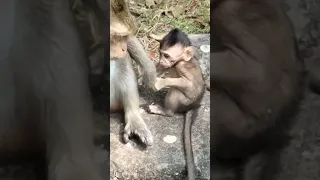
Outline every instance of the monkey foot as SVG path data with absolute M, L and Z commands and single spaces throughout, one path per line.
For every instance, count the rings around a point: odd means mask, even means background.
M 157 105 L 149 105 L 149 113 L 154 114 L 166 116 L 166 114 L 164 110 L 161 106 Z
M 153 137 L 150 130 L 149 130 L 144 122 L 141 117 L 134 117 L 136 118 L 140 118 L 137 120 L 132 120 L 127 123 L 124 130 L 124 142 L 127 143 L 129 142 L 129 137 L 133 134 L 137 135 L 142 142 L 148 146 L 151 146 L 153 143 Z

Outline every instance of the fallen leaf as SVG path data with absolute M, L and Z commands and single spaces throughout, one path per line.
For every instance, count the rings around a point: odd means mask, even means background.
M 162 0 L 155 0 L 156 4 L 158 4 L 158 5 L 162 3 L 164 1 Z
M 160 9 L 158 10 L 153 14 L 155 14 L 152 20 L 157 19 L 155 18 L 159 19 L 161 16 L 163 12 L 164 14 L 165 10 Z
M 205 23 L 203 19 L 195 18 L 193 20 L 198 23 L 202 25 L 204 27 L 206 27 L 208 24 L 206 22 Z
M 165 35 L 165 33 L 157 35 L 155 34 L 150 34 L 149 36 L 154 39 L 158 41 L 162 40 Z
M 172 11 L 173 16 L 176 17 L 180 15 L 184 12 L 184 7 L 180 5 L 179 5 L 175 7 L 174 8 Z
M 145 3 L 148 8 L 149 8 L 155 5 L 155 4 L 154 0 L 145 0 Z
M 167 16 L 170 18 L 174 18 L 174 16 L 168 13 L 167 12 Z
M 135 0 L 135 4 L 136 3 L 141 6 L 143 6 L 145 4 L 144 1 L 145 0 Z

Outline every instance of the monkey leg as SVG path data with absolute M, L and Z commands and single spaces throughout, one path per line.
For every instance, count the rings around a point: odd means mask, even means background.
M 163 107 L 159 105 L 149 105 L 149 113 L 159 115 L 166 116 L 170 117 L 174 115 L 179 105 L 179 102 L 175 101 L 172 102 L 172 99 L 175 98 L 174 95 L 175 94 L 176 94 L 173 89 L 172 89 L 168 91 L 165 97 L 165 107 Z M 175 100 L 177 99 L 173 99 Z
M 120 88 L 120 97 L 125 113 L 125 119 L 126 125 L 124 131 L 124 141 L 125 143 L 129 142 L 129 136 L 131 136 L 131 134 L 136 134 L 144 144 L 148 145 L 152 145 L 153 143 L 153 137 L 150 130 L 148 128 L 141 116 L 140 112 L 139 101 L 139 96 L 137 84 L 137 80 L 132 66 L 132 62 L 127 62 L 126 74 L 122 74 L 122 76 L 125 76 L 122 83 L 123 83 Z M 127 59 L 127 60 L 131 61 L 131 59 Z
M 174 114 L 175 113 L 170 113 L 169 111 L 169 113 L 165 111 L 165 110 L 162 106 L 158 105 L 149 105 L 149 113 L 158 115 L 167 116 L 173 116 Z
M 170 117 L 175 115 L 174 114 L 177 112 L 183 112 L 183 110 L 178 108 L 181 108 L 181 104 L 182 106 L 186 106 L 189 105 L 189 102 L 185 95 L 180 91 L 178 90 L 172 89 L 170 90 L 169 90 L 165 98 L 164 108 L 159 105 L 149 105 L 149 112 L 153 114 L 156 114 Z

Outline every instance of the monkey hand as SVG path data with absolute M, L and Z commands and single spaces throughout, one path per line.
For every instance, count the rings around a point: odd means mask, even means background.
M 156 78 L 155 87 L 157 91 L 158 91 L 165 87 L 165 80 L 162 78 Z
M 129 137 L 134 134 L 138 136 L 141 141 L 148 146 L 151 146 L 153 143 L 153 137 L 150 130 L 149 130 L 147 126 L 144 122 L 140 114 L 132 113 L 127 113 L 125 118 L 127 123 L 124 130 L 124 142 L 127 143 L 129 142 Z
M 156 73 L 154 72 L 148 72 L 146 71 L 143 76 L 143 82 L 144 82 L 143 84 L 147 86 L 149 88 L 154 91 L 157 91 L 156 87 L 155 89 L 156 77 Z

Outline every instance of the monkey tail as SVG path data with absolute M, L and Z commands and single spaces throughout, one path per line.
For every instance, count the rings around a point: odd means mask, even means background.
M 191 136 L 193 120 L 194 120 L 197 114 L 197 109 L 199 108 L 195 108 L 186 112 L 185 117 L 184 137 L 184 144 L 186 159 L 187 168 L 188 180 L 195 180 L 195 164 L 193 154 L 192 144 L 191 140 Z

